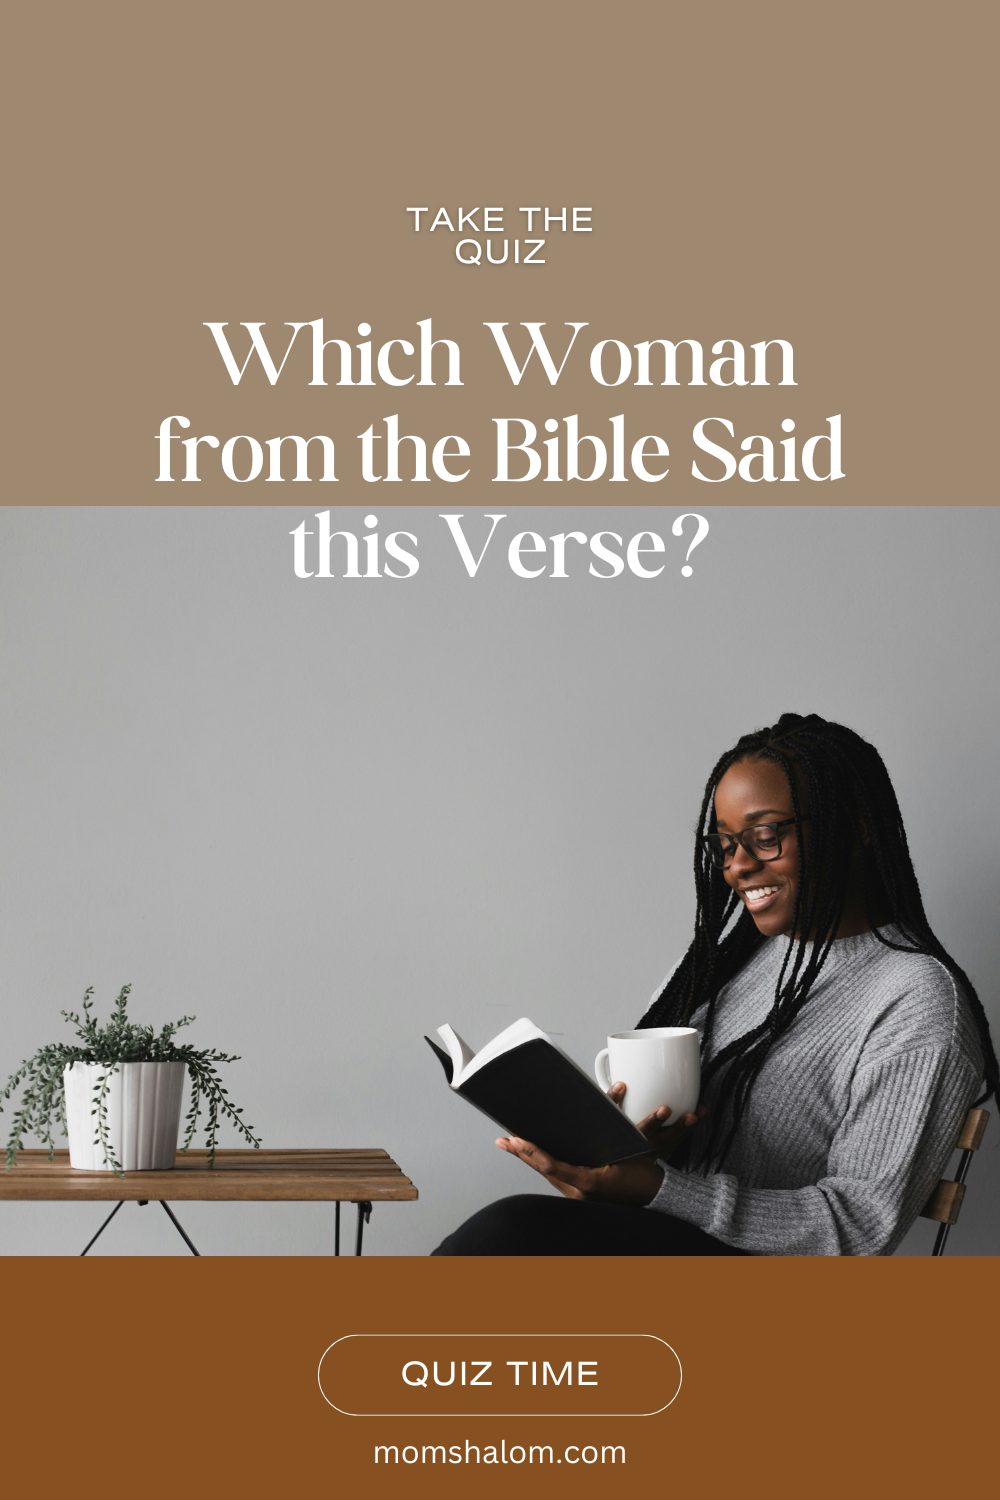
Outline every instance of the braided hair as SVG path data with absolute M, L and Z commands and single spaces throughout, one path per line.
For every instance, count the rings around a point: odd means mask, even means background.
M 642 1027 L 687 1026 L 700 1007 L 706 1007 L 702 1051 L 710 1053 L 720 992 L 766 940 L 710 855 L 702 836 L 716 831 L 715 792 L 727 769 L 746 760 L 769 760 L 780 766 L 788 781 L 801 863 L 791 932 L 815 939 L 789 942 L 777 982 L 773 1007 L 761 1023 L 721 1049 L 704 1068 L 704 1083 L 719 1076 L 718 1096 L 699 1155 L 704 1171 L 722 1166 L 766 1058 L 806 1003 L 827 958 L 843 914 L 852 855 L 860 851 L 862 907 L 874 935 L 886 948 L 932 956 L 946 968 L 966 996 L 976 1021 L 985 1062 L 985 1090 L 977 1104 L 999 1091 L 1000 1071 L 985 1011 L 968 977 L 935 937 L 926 917 L 894 790 L 884 763 L 875 748 L 854 731 L 816 715 L 783 714 L 775 725 L 744 736 L 715 764 L 706 786 L 700 813 L 694 863 L 697 902 L 695 934 L 687 953 L 638 1025 Z M 806 810 L 811 823 L 808 844 L 800 836 Z M 895 927 L 891 939 L 876 923 Z

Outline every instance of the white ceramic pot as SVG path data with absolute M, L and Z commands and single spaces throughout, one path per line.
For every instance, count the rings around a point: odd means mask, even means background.
M 107 1113 L 107 1143 L 123 1171 L 160 1170 L 174 1168 L 179 1131 L 185 1066 L 183 1062 L 122 1063 L 110 1077 L 105 1101 Z M 107 1070 L 102 1065 L 77 1062 L 63 1070 L 71 1167 L 91 1171 L 114 1170 L 97 1138 L 96 1093 L 95 1085 Z

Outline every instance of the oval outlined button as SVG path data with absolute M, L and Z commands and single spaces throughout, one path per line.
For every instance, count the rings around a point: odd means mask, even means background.
M 681 1389 L 682 1367 L 675 1349 L 663 1339 L 653 1334 L 409 1334 L 345 1334 L 326 1347 L 316 1372 L 320 1391 L 326 1403 L 342 1415 L 390 1417 L 419 1416 L 652 1416 L 668 1409 Z

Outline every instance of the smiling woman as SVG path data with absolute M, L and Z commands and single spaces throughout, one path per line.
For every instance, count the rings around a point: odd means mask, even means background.
M 436 1254 L 664 1254 L 891 1255 L 920 1212 L 955 1146 L 968 1106 L 996 1092 L 1000 1076 L 985 1014 L 969 978 L 939 943 L 926 919 L 893 787 L 878 751 L 853 731 L 818 717 L 785 714 L 775 726 L 745 736 L 719 760 L 708 780 L 699 821 L 695 865 L 698 904 L 693 942 L 640 1022 L 640 1027 L 696 1026 L 702 1040 L 703 1096 L 698 1112 L 674 1123 L 662 1107 L 639 1124 L 650 1143 L 649 1155 L 595 1170 L 555 1161 L 529 1142 L 508 1138 L 496 1143 L 544 1175 L 563 1197 L 524 1195 L 491 1204 L 444 1241 Z

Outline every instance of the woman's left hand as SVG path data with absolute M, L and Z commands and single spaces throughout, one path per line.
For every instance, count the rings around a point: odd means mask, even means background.
M 703 1107 L 673 1123 L 668 1123 L 669 1109 L 662 1107 L 639 1123 L 638 1127 L 650 1142 L 652 1152 L 599 1168 L 581 1167 L 558 1161 L 533 1144 L 517 1137 L 498 1138 L 497 1146 L 536 1170 L 564 1195 L 570 1198 L 638 1205 L 648 1205 L 656 1195 L 663 1181 L 663 1171 L 656 1158 L 667 1159 L 681 1137 L 707 1113 Z M 616 1085 L 610 1094 L 624 1093 L 624 1085 Z

